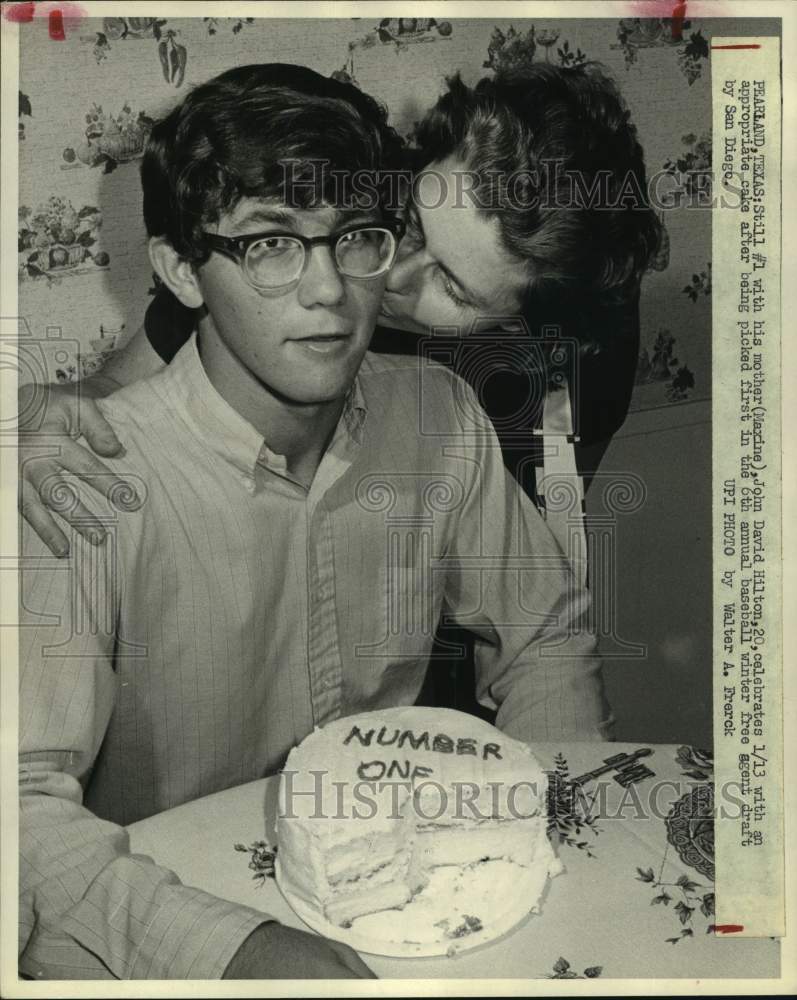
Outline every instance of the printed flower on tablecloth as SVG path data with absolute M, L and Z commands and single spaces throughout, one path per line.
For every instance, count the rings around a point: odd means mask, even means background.
M 663 882 L 660 873 L 658 879 L 651 867 L 644 869 L 636 867 L 636 880 L 648 884 L 651 888 L 658 891 L 651 899 L 650 906 L 661 906 L 671 909 L 681 927 L 678 935 L 667 937 L 665 941 L 672 944 L 694 937 L 693 917 L 698 912 L 709 921 L 715 912 L 715 895 L 713 891 L 701 892 L 699 890 L 706 887 L 692 880 L 686 875 L 682 875 L 674 882 Z M 706 925 L 706 933 L 711 933 L 714 928 L 713 922 Z M 661 867 L 663 872 L 666 852 Z
M 69 200 L 52 195 L 46 203 L 39 206 L 34 213 L 28 206 L 20 206 L 18 213 L 18 233 L 19 275 L 21 280 L 45 277 L 49 283 L 62 276 L 85 273 L 89 268 L 80 266 L 89 263 L 97 267 L 106 267 L 110 260 L 105 251 L 93 251 L 102 222 L 102 215 L 98 208 L 86 205 L 77 211 Z
M 560 957 L 553 966 L 553 974 L 548 974 L 547 978 L 554 979 L 588 979 L 601 977 L 603 966 L 594 966 L 585 968 L 582 975 L 580 975 L 571 969 L 570 963 L 564 958 Z
M 235 851 L 249 854 L 250 858 L 248 866 L 255 873 L 252 877 L 254 881 L 259 881 L 261 888 L 265 883 L 266 878 L 275 878 L 274 862 L 277 852 L 277 846 L 271 847 L 264 841 L 257 841 L 248 847 L 242 843 L 237 843 L 233 846 Z
M 74 147 L 65 148 L 62 155 L 67 164 L 73 164 L 76 160 L 91 167 L 103 165 L 105 173 L 110 173 L 118 166 L 141 156 L 154 121 L 141 110 L 135 115 L 127 102 L 116 115 L 105 113 L 101 105 L 95 103 L 85 116 L 86 126 L 84 139 Z
M 703 781 L 708 781 L 713 773 L 714 766 L 713 761 L 713 751 L 703 750 L 689 746 L 683 745 L 677 749 L 676 761 L 687 776 Z
M 548 773 L 548 837 L 561 845 L 566 845 L 585 852 L 588 857 L 595 857 L 590 848 L 590 840 L 580 839 L 587 830 L 593 838 L 601 832 L 595 824 L 596 817 L 591 813 L 595 800 L 586 793 L 581 785 L 570 780 L 569 765 L 560 752 L 554 759 L 555 770 Z

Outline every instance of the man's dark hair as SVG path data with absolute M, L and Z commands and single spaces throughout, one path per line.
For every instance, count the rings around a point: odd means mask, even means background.
M 453 155 L 462 160 L 466 168 L 478 175 L 472 195 L 483 212 L 499 220 L 504 246 L 513 255 L 529 263 L 529 313 L 538 304 L 569 291 L 608 304 L 633 300 L 642 274 L 660 241 L 660 225 L 648 202 L 643 152 L 621 95 L 596 63 L 574 68 L 564 68 L 543 64 L 481 80 L 473 89 L 465 85 L 458 74 L 447 81 L 448 89 L 420 125 L 417 138 L 427 163 Z
M 376 101 L 351 84 L 321 76 L 308 68 L 286 64 L 258 64 L 232 69 L 193 89 L 186 98 L 152 129 L 141 167 L 146 229 L 150 236 L 166 236 L 179 255 L 198 264 L 207 259 L 200 232 L 245 197 L 274 197 L 296 208 L 317 207 L 321 198 L 335 205 L 341 177 L 397 168 L 402 144 L 394 130 L 387 125 L 387 113 Z M 381 189 L 376 185 L 374 199 L 380 208 Z M 287 170 L 279 161 L 294 161 Z

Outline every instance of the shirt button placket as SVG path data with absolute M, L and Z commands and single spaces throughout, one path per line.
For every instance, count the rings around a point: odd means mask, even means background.
M 321 725 L 339 716 L 342 676 L 335 601 L 333 540 L 329 516 L 317 506 L 310 519 L 308 560 L 309 564 L 308 582 L 310 587 L 309 602 L 310 613 L 308 651 L 314 720 L 316 725 Z

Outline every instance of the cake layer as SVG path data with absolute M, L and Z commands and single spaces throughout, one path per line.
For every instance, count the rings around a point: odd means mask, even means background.
M 525 825 L 509 823 L 496 826 L 484 825 L 480 828 L 471 830 L 438 828 L 433 831 L 421 831 L 417 833 L 415 850 L 420 856 L 420 864 L 427 869 L 436 866 L 450 864 L 462 865 L 485 860 L 505 859 L 527 866 L 532 863 L 535 843 L 534 832 Z
M 333 847 L 326 853 L 325 868 L 328 881 L 333 886 L 337 884 L 355 879 L 377 871 L 401 855 L 406 855 L 408 860 L 410 852 L 410 844 L 399 828 L 389 833 L 380 833 L 372 837 L 360 837 L 353 840 L 347 845 Z
M 406 882 L 401 881 L 373 887 L 360 892 L 338 896 L 329 902 L 325 908 L 325 916 L 331 923 L 343 926 L 350 924 L 355 919 L 364 915 L 402 907 L 412 898 L 412 890 Z

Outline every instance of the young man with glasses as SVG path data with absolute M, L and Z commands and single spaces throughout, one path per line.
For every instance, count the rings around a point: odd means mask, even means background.
M 350 949 L 269 921 L 266 915 L 181 885 L 153 861 L 131 855 L 123 826 L 186 801 L 278 771 L 290 749 L 316 726 L 348 713 L 415 702 L 423 684 L 437 622 L 443 609 L 477 636 L 477 695 L 498 711 L 497 724 L 517 739 L 602 738 L 605 714 L 594 644 L 579 625 L 588 605 L 536 510 L 505 472 L 495 434 L 466 386 L 445 368 L 366 354 L 400 229 L 378 203 L 342 204 L 335 197 L 336 176 L 389 167 L 396 140 L 377 104 L 354 88 L 295 66 L 237 68 L 196 89 L 153 130 L 143 164 L 144 210 L 153 267 L 182 304 L 199 311 L 198 329 L 168 368 L 99 404 L 127 451 L 112 463 L 112 472 L 135 485 L 141 504 L 120 514 L 120 499 L 111 489 L 104 504 L 87 488 L 81 497 L 109 534 L 98 548 L 76 534 L 68 562 L 47 563 L 45 546 L 29 532 L 23 542 L 20 723 L 21 765 L 20 970 L 35 978 L 263 978 L 368 976 L 368 970 Z M 287 191 L 285 160 L 293 180 L 315 179 Z M 318 188 L 318 160 L 328 161 Z

